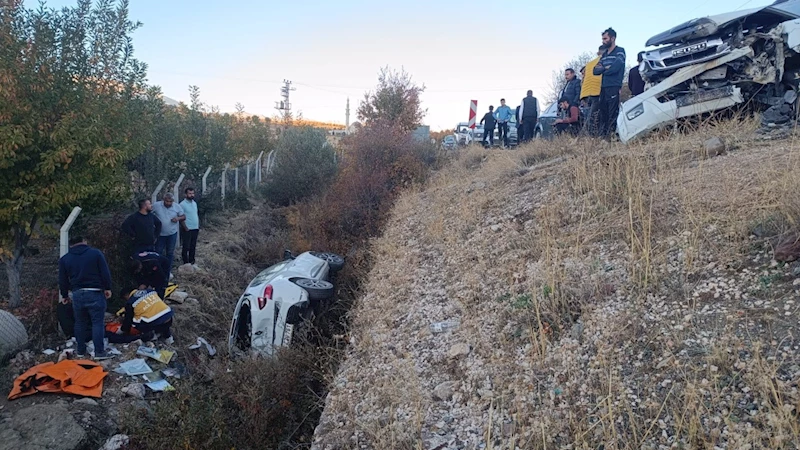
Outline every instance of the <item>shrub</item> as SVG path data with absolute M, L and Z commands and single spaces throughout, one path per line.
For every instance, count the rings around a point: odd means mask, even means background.
M 435 148 L 428 143 L 413 140 L 411 134 L 386 121 L 373 122 L 345 140 L 345 150 L 338 176 L 328 192 L 316 201 L 303 204 L 294 213 L 304 220 L 290 220 L 295 223 L 303 223 L 302 236 L 303 242 L 346 253 L 354 244 L 377 234 L 397 194 L 403 189 L 424 181 L 437 160 Z
M 327 142 L 324 132 L 310 127 L 288 128 L 282 135 L 277 147 L 275 167 L 266 184 L 264 190 L 265 195 L 270 202 L 280 205 L 288 205 L 310 197 L 322 191 L 332 180 L 336 172 L 335 154 L 333 149 Z

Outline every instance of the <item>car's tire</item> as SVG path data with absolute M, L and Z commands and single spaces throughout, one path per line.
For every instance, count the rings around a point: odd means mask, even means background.
M 331 271 L 336 272 L 340 271 L 344 266 L 345 261 L 343 257 L 333 253 L 323 252 L 311 252 L 312 255 L 318 258 L 325 260 L 328 264 Z
M 324 300 L 333 297 L 334 293 L 334 287 L 332 283 L 324 280 L 317 280 L 305 278 L 294 279 L 295 284 L 305 290 L 308 294 L 310 300 Z

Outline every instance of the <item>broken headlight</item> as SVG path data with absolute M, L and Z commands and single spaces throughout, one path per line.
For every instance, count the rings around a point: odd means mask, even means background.
M 638 117 L 644 113 L 644 105 L 645 104 L 641 103 L 640 104 L 634 107 L 629 111 L 626 114 L 627 119 L 632 121 L 633 120 Z

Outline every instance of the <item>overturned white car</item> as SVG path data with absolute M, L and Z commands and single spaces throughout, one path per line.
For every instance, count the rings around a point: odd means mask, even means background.
M 331 253 L 307 252 L 293 258 L 289 253 L 285 260 L 264 270 L 253 279 L 239 300 L 234 311 L 229 337 L 228 347 L 231 355 L 259 355 L 271 356 L 281 347 L 291 345 L 296 326 L 311 320 L 319 305 L 334 296 L 334 287 L 330 280 L 331 275 L 342 268 L 344 264 L 343 258 Z
M 673 124 L 678 120 L 744 104 L 765 111 L 763 120 L 776 123 L 787 122 L 796 115 L 798 87 L 800 83 L 800 0 L 779 0 L 769 6 L 738 11 L 692 20 L 650 38 L 645 45 L 659 47 L 646 53 L 640 69 L 648 88 L 641 94 L 623 103 L 617 123 L 620 139 L 624 142 L 640 137 L 653 130 Z

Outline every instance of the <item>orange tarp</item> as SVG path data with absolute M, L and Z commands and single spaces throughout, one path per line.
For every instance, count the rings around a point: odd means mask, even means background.
M 15 381 L 12 389 L 7 398 L 11 400 L 40 392 L 66 393 L 98 398 L 102 397 L 103 380 L 108 375 L 100 365 L 94 362 L 86 360 L 64 360 L 58 363 L 48 362 L 33 367 L 18 377 Z

